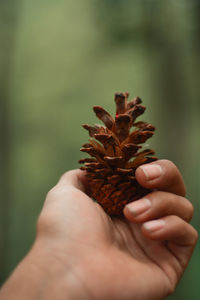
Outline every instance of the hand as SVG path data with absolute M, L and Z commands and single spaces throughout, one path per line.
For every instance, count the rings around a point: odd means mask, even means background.
M 126 206 L 124 210 L 125 219 L 110 218 L 97 203 L 93 202 L 84 192 L 87 184 L 84 172 L 77 170 L 64 174 L 57 185 L 48 193 L 43 209 L 38 222 L 38 230 L 36 242 L 43 245 L 61 261 L 63 268 L 71 272 L 70 280 L 79 295 L 74 299 L 93 299 L 100 300 L 107 299 L 124 300 L 129 299 L 152 300 L 161 299 L 173 292 L 187 265 L 197 240 L 197 231 L 189 224 L 194 210 L 191 204 L 185 197 L 185 187 L 181 176 L 174 164 L 166 160 L 161 160 L 150 164 L 139 167 L 136 172 L 137 179 L 141 185 L 154 190 L 143 199 L 133 202 Z
M 193 208 L 190 202 L 185 199 L 185 187 L 181 176 L 175 165 L 168 161 L 162 160 L 137 168 L 136 176 L 141 185 L 154 190 L 143 199 L 138 200 L 127 205 L 124 210 L 124 218 L 110 218 L 101 207 L 86 195 L 87 181 L 84 173 L 79 170 L 70 171 L 63 175 L 59 182 L 48 194 L 38 221 L 36 240 L 30 252 L 17 268 L 0 292 L 0 299 L 8 300 L 13 298 L 23 300 L 43 299 L 98 300 L 153 300 L 162 299 L 173 292 L 185 269 L 191 256 L 197 240 L 197 232 L 189 223 L 193 213 Z

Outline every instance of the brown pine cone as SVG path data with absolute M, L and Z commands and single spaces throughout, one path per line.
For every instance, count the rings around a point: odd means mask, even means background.
M 146 140 L 153 136 L 155 127 L 143 121 L 136 122 L 136 118 L 143 114 L 146 108 L 141 105 L 142 101 L 139 96 L 128 102 L 127 99 L 130 94 L 126 93 L 115 93 L 116 113 L 115 119 L 100 106 L 94 106 L 93 109 L 99 119 L 103 122 L 105 126 L 99 125 L 91 126 L 87 124 L 82 126 L 89 132 L 90 137 L 89 142 L 83 145 L 80 151 L 88 153 L 91 157 L 80 160 L 79 163 L 84 163 L 84 166 L 79 169 L 86 170 L 86 174 L 90 187 L 91 195 L 103 208 L 110 216 L 117 216 L 122 214 L 124 206 L 131 201 L 139 199 L 151 191 L 140 186 L 135 177 L 135 171 L 140 165 L 157 160 L 157 158 L 151 156 L 155 154 L 153 150 L 149 149 L 142 150 L 141 144 L 146 142 Z M 133 131 L 130 130 L 133 126 Z

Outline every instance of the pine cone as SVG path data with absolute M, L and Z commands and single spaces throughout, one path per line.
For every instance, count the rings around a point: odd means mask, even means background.
M 84 163 L 84 166 L 79 169 L 86 170 L 86 174 L 90 187 L 91 193 L 91 197 L 97 201 L 110 216 L 118 216 L 122 214 L 124 206 L 131 201 L 136 200 L 146 195 L 150 190 L 143 188 L 137 181 L 135 177 L 135 171 L 140 165 L 157 160 L 157 157 L 148 157 L 155 154 L 154 151 L 149 149 L 141 150 L 142 146 L 140 144 L 145 143 L 147 139 L 153 136 L 155 127 L 143 121 L 135 122 L 137 117 L 143 114 L 146 108 L 141 105 L 142 101 L 139 96 L 128 102 L 127 101 L 129 93 L 115 93 L 116 113 L 115 119 L 106 111 L 101 106 L 94 106 L 93 109 L 99 119 L 103 122 L 105 126 L 98 125 L 92 126 L 86 124 L 82 126 L 89 132 L 90 138 L 89 143 L 84 144 L 80 150 L 89 154 L 91 158 L 80 159 L 79 163 Z M 130 132 L 131 127 L 134 127 L 134 131 Z

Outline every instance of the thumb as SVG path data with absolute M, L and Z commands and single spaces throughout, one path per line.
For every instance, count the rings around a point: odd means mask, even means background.
M 80 169 L 76 169 L 67 172 L 62 175 L 57 184 L 59 186 L 63 185 L 68 186 L 72 186 L 86 193 L 88 189 L 88 184 L 87 179 L 85 175 L 85 171 L 81 171 Z

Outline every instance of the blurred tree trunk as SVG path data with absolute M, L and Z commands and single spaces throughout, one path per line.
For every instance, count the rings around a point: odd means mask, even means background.
M 181 9 L 188 12 L 188 19 L 185 20 L 185 27 L 184 36 L 180 37 L 181 31 L 179 27 L 180 25 L 177 21 L 177 26 L 174 27 L 174 32 L 170 35 L 170 31 L 164 36 L 160 30 L 160 39 L 162 46 L 159 51 L 162 53 L 162 59 L 157 66 L 159 66 L 156 80 L 159 91 L 159 95 L 161 100 L 159 110 L 161 113 L 160 118 L 160 124 L 163 124 L 163 135 L 161 143 L 163 146 L 162 152 L 167 153 L 169 158 L 175 161 L 181 169 L 188 172 L 188 167 L 191 167 L 191 162 L 194 156 L 194 149 L 190 142 L 190 138 L 193 127 L 193 120 L 197 114 L 199 115 L 198 93 L 199 77 L 199 40 L 200 24 L 199 20 L 200 12 L 200 7 L 199 3 L 191 7 L 189 11 L 184 8 Z M 180 17 L 180 10 L 175 10 L 172 15 L 178 20 Z M 191 20 L 193 20 L 193 28 L 191 27 Z
M 10 100 L 10 81 L 12 76 L 13 56 L 14 51 L 18 19 L 20 7 L 18 0 L 0 0 L 0 46 L 1 44 L 0 53 L 0 106 L 1 122 L 0 126 L 1 134 L 0 162 L 1 166 L 0 170 L 1 182 L 0 220 L 0 271 L 0 283 L 5 280 L 6 272 L 6 261 L 5 257 L 9 257 L 9 233 L 10 215 L 12 203 L 11 187 L 12 177 L 11 171 L 12 131 L 12 122 L 10 114 L 11 101 Z
M 187 133 L 186 132 L 189 122 L 187 110 L 188 92 L 188 87 L 186 84 L 184 76 L 184 69 L 182 63 L 182 53 L 180 48 L 174 47 L 173 42 L 168 39 L 166 43 L 164 40 L 165 48 L 166 49 L 162 49 L 164 55 L 163 60 L 159 65 L 157 76 L 157 89 L 159 89 L 158 93 L 160 97 L 159 106 L 160 115 L 163 133 L 162 140 L 161 144 L 163 145 L 162 153 L 166 153 L 169 159 L 173 160 L 177 163 L 181 165 L 185 156 L 184 150 L 186 141 L 185 141 Z

